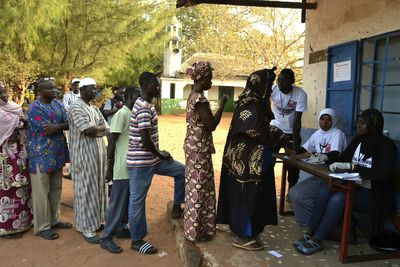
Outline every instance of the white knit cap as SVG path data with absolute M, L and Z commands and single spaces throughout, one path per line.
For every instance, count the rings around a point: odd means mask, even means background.
M 96 81 L 92 78 L 85 78 L 81 80 L 80 79 L 79 88 L 80 88 L 84 86 L 92 85 L 96 85 Z

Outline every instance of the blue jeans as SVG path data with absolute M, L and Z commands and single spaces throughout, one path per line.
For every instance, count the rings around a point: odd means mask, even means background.
M 106 219 L 106 223 L 104 229 L 103 235 L 103 239 L 110 239 L 116 232 L 120 228 L 121 230 L 126 223 L 126 217 L 128 212 L 129 192 L 129 180 L 114 180 L 113 183 L 110 196 L 108 213 Z
M 148 233 L 147 229 L 145 205 L 146 196 L 152 181 L 154 174 L 174 177 L 174 204 L 180 204 L 184 203 L 184 182 L 185 172 L 183 164 L 175 160 L 162 160 L 155 166 L 139 168 L 129 168 L 129 178 L 130 176 L 129 185 L 130 189 L 129 208 L 129 220 L 131 239 L 134 241 L 142 240 Z
M 311 218 L 308 227 L 314 231 L 315 231 L 314 236 L 317 239 L 323 240 L 335 225 L 336 226 L 343 215 L 345 202 L 345 192 L 330 192 L 328 184 L 326 184 L 320 188 L 319 196 L 314 202 Z M 372 199 L 371 190 L 358 186 L 357 186 L 354 194 L 353 211 L 366 213 L 371 211 L 372 206 Z

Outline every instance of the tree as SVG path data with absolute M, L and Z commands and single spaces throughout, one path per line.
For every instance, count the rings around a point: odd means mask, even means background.
M 300 64 L 303 58 L 303 47 L 304 29 L 300 27 L 300 31 L 297 24 L 300 20 L 300 13 L 297 11 L 272 8 L 234 7 L 226 6 L 204 5 L 189 8 L 193 10 L 191 13 L 184 13 L 184 18 L 187 23 L 183 28 L 190 28 L 183 32 L 185 45 L 190 48 L 187 56 L 191 55 L 195 52 L 209 53 L 234 56 L 236 62 L 235 66 L 229 65 L 229 68 L 239 68 L 244 72 L 249 73 L 258 68 L 276 66 L 280 69 L 287 68 L 293 68 L 298 76 L 296 79 L 301 81 L 301 68 Z M 195 17 L 191 19 L 186 18 L 192 14 Z
M 39 72 L 39 66 L 32 56 L 38 44 L 41 40 L 43 32 L 52 28 L 61 18 L 65 11 L 67 0 L 21 0 L 17 1 L 7 0 L 0 1 L 0 13 L 2 17 L 0 21 L 0 79 L 3 79 L 11 90 L 14 100 L 18 103 L 22 102 L 26 88 L 36 77 Z

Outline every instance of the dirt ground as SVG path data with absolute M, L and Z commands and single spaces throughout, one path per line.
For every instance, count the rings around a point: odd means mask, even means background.
M 117 239 L 118 244 L 122 246 L 124 250 L 123 254 L 114 255 L 102 249 L 97 245 L 88 244 L 76 230 L 59 230 L 60 238 L 52 241 L 48 241 L 33 235 L 32 228 L 21 239 L 15 240 L 0 239 L 0 267 L 38 266 L 42 267 L 53 266 L 111 266 L 115 267 L 122 266 L 182 266 L 181 261 L 177 253 L 175 241 L 170 229 L 167 219 L 166 209 L 168 201 L 173 199 L 173 179 L 167 177 L 155 176 L 148 195 L 146 204 L 149 234 L 146 239 L 158 247 L 159 253 L 155 255 L 142 255 L 130 249 L 130 239 Z M 160 148 L 169 151 L 175 159 L 184 162 L 184 157 L 182 149 L 186 128 L 184 115 L 164 115 L 159 117 Z M 217 153 L 213 156 L 217 192 L 219 185 L 219 172 L 221 165 L 222 153 L 232 114 L 228 113 L 223 116 L 222 121 L 213 135 Z M 71 207 L 73 199 L 72 182 L 64 179 L 62 199 L 62 220 L 73 223 L 73 211 Z

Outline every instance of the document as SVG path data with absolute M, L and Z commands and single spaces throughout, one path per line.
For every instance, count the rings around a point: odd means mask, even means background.
M 351 173 L 346 172 L 342 173 L 331 173 L 328 175 L 334 178 L 343 180 L 352 181 L 362 181 L 361 177 L 360 177 L 359 173 Z

